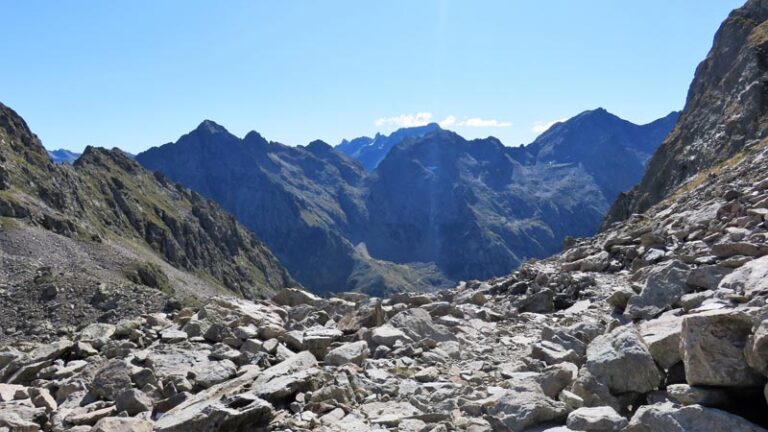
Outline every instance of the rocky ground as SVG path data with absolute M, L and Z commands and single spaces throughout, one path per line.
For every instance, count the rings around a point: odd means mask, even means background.
M 401 294 L 384 300 L 351 293 L 323 299 L 297 289 L 283 289 L 271 301 L 253 302 L 218 296 L 199 308 L 149 314 L 111 324 L 95 323 L 53 343 L 5 346 L 0 355 L 0 431 L 213 431 L 217 430 L 330 431 L 398 430 L 407 431 L 721 431 L 763 431 L 768 424 L 764 391 L 768 369 L 767 281 L 768 162 L 764 145 L 753 145 L 748 152 L 696 177 L 672 198 L 594 238 L 570 241 L 565 252 L 547 260 L 527 263 L 510 276 L 485 282 L 471 282 L 435 294 Z

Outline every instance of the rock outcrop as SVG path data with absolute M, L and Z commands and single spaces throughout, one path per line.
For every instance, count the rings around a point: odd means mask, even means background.
M 283 287 L 298 285 L 262 243 L 214 203 L 157 175 L 148 172 L 121 151 L 88 147 L 73 165 L 52 163 L 39 140 L 13 110 L 0 103 L 0 283 L 0 340 L 17 335 L 25 338 L 73 331 L 84 322 L 115 322 L 120 318 L 158 311 L 166 307 L 177 308 L 182 303 L 226 292 L 252 299 L 267 297 Z
M 713 46 L 706 59 L 699 64 L 688 92 L 686 104 L 674 129 L 651 159 L 643 178 L 638 186 L 615 202 L 603 226 L 627 218 L 633 213 L 643 212 L 669 195 L 700 172 L 717 173 L 712 169 L 737 155 L 744 150 L 761 142 L 768 133 L 768 102 L 766 98 L 768 65 L 765 60 L 768 47 L 768 30 L 764 24 L 768 16 L 768 3 L 764 0 L 748 0 L 744 6 L 733 11 L 723 23 L 715 36 Z

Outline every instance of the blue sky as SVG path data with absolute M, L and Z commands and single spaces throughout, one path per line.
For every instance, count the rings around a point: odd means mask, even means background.
M 212 119 L 240 136 L 254 129 L 269 139 L 296 146 L 319 138 L 336 145 L 340 140 L 431 120 L 438 121 L 468 137 L 496 136 L 509 146 L 530 142 L 546 124 L 600 106 L 632 122 L 645 123 L 682 107 L 695 68 L 709 50 L 714 33 L 729 12 L 743 2 L 728 0 L 648 0 L 631 2 L 614 0 L 458 1 L 444 0 L 342 1 L 170 1 L 24 1 L 2 0 L 0 101 L 20 112 L 48 148 L 82 149 L 86 145 L 117 147 L 133 152 L 174 140 L 204 119 Z

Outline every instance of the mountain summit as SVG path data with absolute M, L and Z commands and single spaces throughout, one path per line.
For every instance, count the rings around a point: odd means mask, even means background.
M 648 169 L 637 187 L 616 202 L 607 217 L 606 224 L 625 219 L 633 213 L 643 212 L 699 173 L 729 159 L 745 148 L 759 142 L 768 135 L 768 104 L 766 100 L 768 89 L 766 53 L 768 49 L 768 30 L 764 24 L 768 14 L 768 3 L 764 0 L 750 0 L 742 7 L 733 11 L 717 31 L 711 51 L 697 68 L 678 124 L 650 161 Z
M 645 126 L 633 125 L 603 110 L 588 111 L 550 129 L 529 146 L 510 149 L 494 138 L 467 140 L 434 124 L 345 141 L 334 148 L 319 140 L 305 146 L 291 147 L 268 141 L 253 131 L 242 140 L 221 129 L 215 136 L 196 129 L 175 142 L 139 154 L 136 159 L 148 169 L 156 170 L 218 202 L 263 239 L 299 282 L 318 292 L 356 290 L 378 293 L 408 289 L 423 290 L 448 286 L 459 280 L 504 275 L 529 258 L 543 257 L 560 250 L 565 236 L 593 235 L 614 197 L 636 183 L 651 152 L 673 125 L 675 114 Z

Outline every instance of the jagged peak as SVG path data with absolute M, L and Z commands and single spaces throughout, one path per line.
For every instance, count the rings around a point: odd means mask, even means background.
M 327 143 L 323 141 L 318 139 L 311 142 L 306 146 L 307 149 L 311 151 L 330 151 L 334 148 Z
M 201 122 L 195 130 L 195 132 L 201 133 L 214 134 L 227 134 L 232 135 L 226 128 L 211 120 L 207 119 Z
M 88 145 L 84 150 L 80 157 L 74 163 L 74 167 L 83 167 L 91 165 L 108 166 L 106 165 L 114 164 L 122 168 L 130 171 L 134 171 L 141 168 L 140 164 L 133 159 L 131 155 L 118 148 L 107 149 L 107 148 L 92 146 Z
M 243 140 L 246 144 L 253 145 L 265 146 L 269 145 L 269 141 L 264 138 L 259 132 L 252 130 L 246 134 Z

